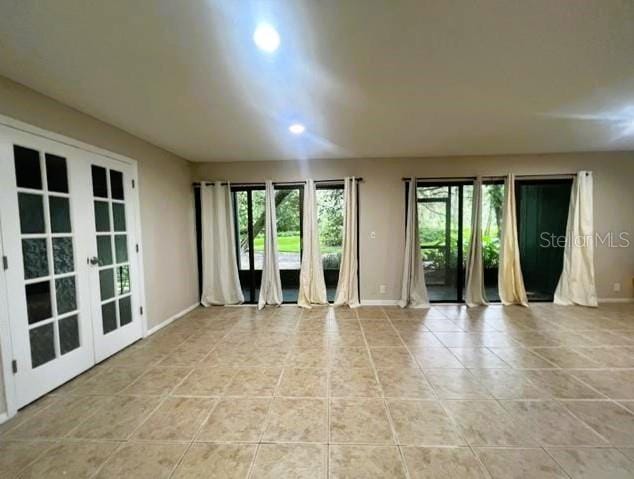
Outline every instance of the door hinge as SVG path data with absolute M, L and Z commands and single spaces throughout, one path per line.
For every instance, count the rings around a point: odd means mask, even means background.
M 139 245 L 137 244 L 136 243 L 135 248 L 135 249 L 138 254 L 139 250 Z
M 8 258 L 7 256 L 3 256 L 2 259 L 3 268 L 4 270 L 8 270 Z
M 140 314 L 143 315 L 144 311 L 142 306 L 138 309 L 140 309 Z
M 17 374 L 18 370 L 17 360 L 12 360 L 12 370 L 13 374 Z
M 133 179 L 131 180 L 132 184 L 132 188 L 135 188 L 135 180 Z

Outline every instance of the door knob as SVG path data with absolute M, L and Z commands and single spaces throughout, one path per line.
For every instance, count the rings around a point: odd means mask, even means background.
M 93 266 L 98 264 L 99 262 L 98 257 L 94 256 L 92 258 L 88 258 L 88 263 Z

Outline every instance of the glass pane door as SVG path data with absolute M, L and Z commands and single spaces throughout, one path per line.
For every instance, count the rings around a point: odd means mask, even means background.
M 296 303 L 298 298 L 302 248 L 303 224 L 303 187 L 291 186 L 276 186 L 275 194 L 276 206 L 278 244 L 278 255 L 283 297 L 284 302 L 291 303 Z
M 342 253 L 344 204 L 343 197 L 343 185 L 339 186 L 318 186 L 316 191 L 318 210 L 318 220 L 320 240 L 320 248 L 328 301 L 330 302 L 334 301 L 339 274 Z
M 133 225 L 134 221 L 130 203 L 132 199 L 132 176 L 129 166 L 100 160 L 97 164 L 91 163 L 90 176 L 94 222 L 94 235 L 93 240 L 96 254 L 88 259 L 93 269 L 95 289 L 93 293 L 95 325 L 95 332 L 98 338 L 96 352 L 98 361 L 105 358 L 140 338 L 141 334 L 139 303 L 137 297 L 136 262 L 131 260 L 136 253 L 136 243 Z
M 89 291 L 85 286 L 85 272 L 81 268 L 78 241 L 81 229 L 81 199 L 77 187 L 76 161 L 66 147 L 21 133 L 12 133 L 10 138 L 0 131 L 0 146 L 3 150 L 0 160 L 0 213 L 2 217 L 4 254 L 9 258 L 6 274 L 9 297 L 9 314 L 16 369 L 16 393 L 19 408 L 92 366 L 92 352 Z

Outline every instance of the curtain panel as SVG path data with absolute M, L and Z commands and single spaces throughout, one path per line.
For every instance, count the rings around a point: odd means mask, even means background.
M 344 180 L 344 225 L 343 236 L 342 255 L 339 275 L 334 304 L 336 306 L 347 305 L 351 307 L 356 307 L 360 306 L 359 297 L 359 289 L 357 272 L 358 270 L 358 262 L 357 249 L 358 241 L 357 218 L 357 180 L 353 177 L 346 177 Z
M 267 305 L 281 305 L 283 301 L 282 289 L 281 284 L 277 243 L 277 223 L 275 201 L 275 191 L 272 181 L 265 181 L 265 229 L 264 252 L 262 276 L 258 304 L 258 309 L 262 309 Z
M 466 279 L 465 302 L 468 307 L 473 307 L 488 304 L 485 291 L 484 282 L 483 252 L 482 241 L 482 183 L 481 179 L 475 179 L 473 186 L 471 235 L 466 267 Z

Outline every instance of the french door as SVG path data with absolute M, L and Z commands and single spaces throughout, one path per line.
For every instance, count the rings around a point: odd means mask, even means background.
M 62 384 L 140 337 L 142 330 L 138 310 L 138 264 L 131 254 L 136 241 L 134 230 L 136 208 L 130 191 L 133 172 L 127 164 L 7 127 L 0 126 L 0 216 L 10 333 L 12 346 L 16 407 L 21 407 Z M 109 239 L 110 249 L 105 246 Z

